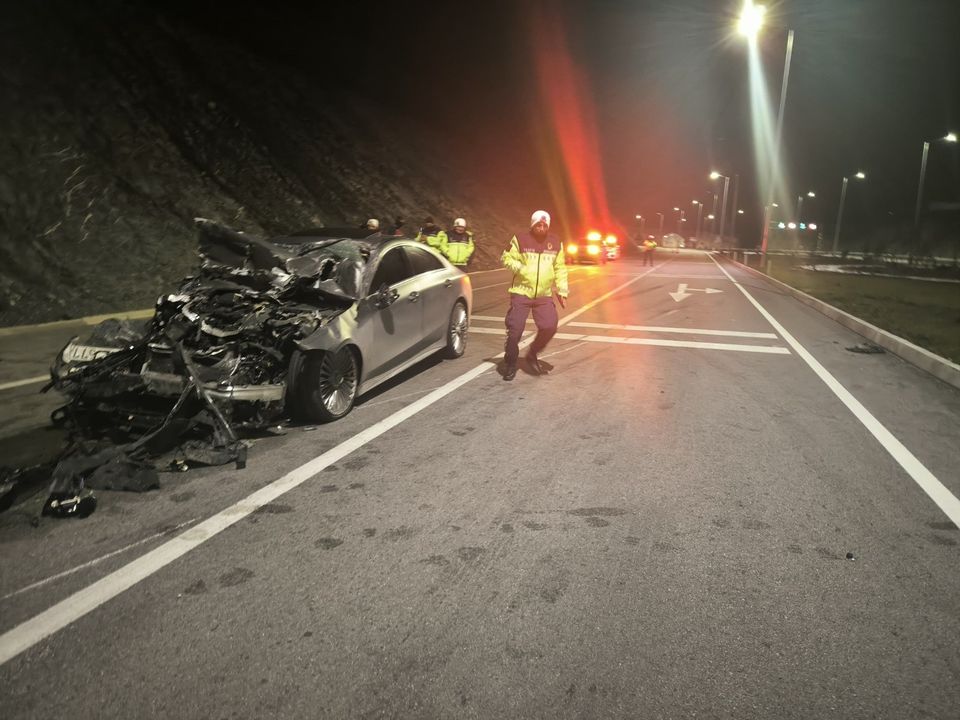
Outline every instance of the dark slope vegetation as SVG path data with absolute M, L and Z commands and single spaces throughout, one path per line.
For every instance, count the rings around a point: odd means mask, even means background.
M 407 218 L 412 228 L 428 213 L 445 224 L 465 214 L 478 232 L 477 268 L 494 266 L 509 228 L 531 210 L 512 204 L 508 187 L 469 186 L 450 167 L 452 153 L 427 128 L 368 100 L 326 87 L 313 76 L 262 58 L 252 50 L 140 7 L 116 2 L 44 3 L 43 8 L 7 9 L 0 30 L 0 225 L 0 326 L 41 322 L 148 306 L 194 267 L 196 239 L 192 219 L 201 215 L 252 233 L 271 234 L 318 224 L 355 225 L 368 217 Z

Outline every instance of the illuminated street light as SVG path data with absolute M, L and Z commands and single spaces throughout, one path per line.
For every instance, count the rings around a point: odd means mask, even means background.
M 742 215 L 744 214 L 744 210 L 742 209 L 738 209 L 737 212 L 737 214 Z
M 798 194 L 797 205 L 796 219 L 798 223 L 802 220 L 802 211 L 804 196 Z M 806 197 L 814 198 L 817 196 L 812 190 L 806 193 Z
M 833 243 L 833 253 L 837 254 L 839 246 L 839 237 L 845 200 L 849 178 L 844 175 L 842 183 L 840 202 L 838 210 L 837 222 L 835 228 Z M 865 172 L 859 171 L 853 176 L 857 179 L 862 180 L 866 179 Z
M 788 29 L 780 98 L 773 149 L 770 158 L 769 186 L 764 211 L 761 245 L 761 252 L 765 254 L 767 249 L 770 215 L 778 177 L 780 164 L 779 160 L 784 114 L 794 39 L 794 30 Z M 756 40 L 760 30 L 764 23 L 765 6 L 753 4 L 753 0 L 745 0 L 738 24 L 738 30 L 750 43 L 752 53 L 755 49 Z
M 719 238 L 722 242 L 724 235 L 727 201 L 727 197 L 729 186 L 730 177 L 718 172 L 714 170 L 710 174 L 710 179 L 716 180 L 723 176 L 724 180 L 724 184 L 720 216 Z
M 738 23 L 738 32 L 742 35 L 752 40 L 756 38 L 763 23 L 766 8 L 761 5 L 754 5 L 751 0 L 747 0 L 741 13 Z
M 915 215 L 915 227 L 919 227 L 919 222 L 927 163 L 927 159 L 930 145 L 929 141 L 923 141 L 922 152 L 921 167 Z M 955 133 L 951 132 L 940 139 L 945 142 L 956 143 L 958 138 Z
M 699 240 L 701 228 L 701 224 L 703 207 L 703 203 L 698 200 L 693 200 L 692 203 L 698 206 L 698 210 L 696 227 L 695 232 L 695 237 Z

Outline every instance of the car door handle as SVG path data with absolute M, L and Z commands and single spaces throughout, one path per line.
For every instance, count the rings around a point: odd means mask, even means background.
M 451 287 L 452 283 L 452 280 L 448 278 L 444 282 L 444 287 L 447 288 Z
M 416 302 L 419 300 L 420 296 L 420 292 L 416 291 L 412 291 L 409 295 L 408 297 L 410 302 Z

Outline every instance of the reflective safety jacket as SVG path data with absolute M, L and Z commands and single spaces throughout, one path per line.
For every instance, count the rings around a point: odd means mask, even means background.
M 527 298 L 551 297 L 555 284 L 557 294 L 564 297 L 568 296 L 568 279 L 564 253 L 561 243 L 556 236 L 549 234 L 542 240 L 538 240 L 528 230 L 514 235 L 507 250 L 501 255 L 501 262 L 506 268 L 514 273 L 512 285 L 509 292 L 526 296 Z
M 475 245 L 472 232 L 466 231 L 462 234 L 452 231 L 447 236 L 447 240 L 446 249 L 444 253 L 451 263 L 458 266 L 465 266 L 475 250 Z
M 657 243 L 651 239 L 646 239 L 642 244 L 642 249 L 645 253 L 653 250 L 657 247 Z
M 445 250 L 448 240 L 446 232 L 434 226 L 429 228 L 425 227 L 421 229 L 416 238 L 416 240 L 424 243 L 445 255 Z

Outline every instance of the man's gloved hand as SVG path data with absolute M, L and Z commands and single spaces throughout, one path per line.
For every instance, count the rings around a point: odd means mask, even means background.
M 567 300 L 566 296 L 558 295 L 556 296 L 561 308 L 565 309 Z

